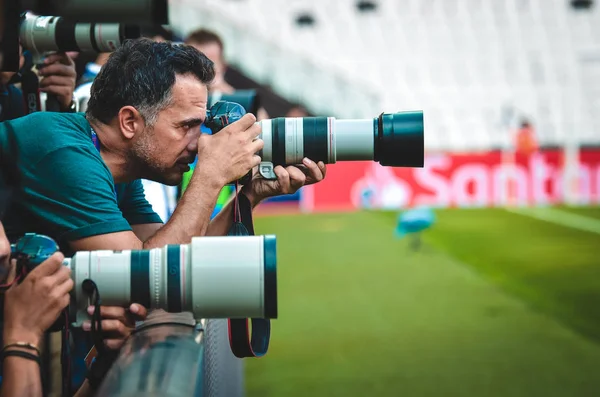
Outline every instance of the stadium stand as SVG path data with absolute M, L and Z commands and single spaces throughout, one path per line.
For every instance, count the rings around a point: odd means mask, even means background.
M 224 37 L 230 62 L 255 80 L 266 85 L 289 100 L 303 103 L 312 113 L 347 118 L 373 117 L 382 111 L 421 109 L 425 110 L 426 150 L 473 151 L 504 147 L 509 143 L 509 131 L 516 129 L 523 117 L 532 121 L 541 146 L 561 146 L 570 138 L 580 145 L 600 145 L 600 41 L 600 6 L 577 10 L 566 0 L 379 0 L 362 13 L 353 0 L 308 1 L 246 0 L 182 0 L 171 5 L 172 25 L 183 35 L 199 26 L 215 29 Z M 313 24 L 297 24 L 300 15 L 312 17 Z

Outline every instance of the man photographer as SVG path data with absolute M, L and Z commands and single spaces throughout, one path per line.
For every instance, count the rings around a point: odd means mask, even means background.
M 58 240 L 60 246 L 77 250 L 154 248 L 170 244 L 189 243 L 192 236 L 227 234 L 233 213 L 231 206 L 209 225 L 208 219 L 219 191 L 224 185 L 237 179 L 259 164 L 261 158 L 255 154 L 262 148 L 262 140 L 254 139 L 261 133 L 254 116 L 249 114 L 214 135 L 200 134 L 199 127 L 206 115 L 207 87 L 214 75 L 212 64 L 203 54 L 189 46 L 140 39 L 130 41 L 114 52 L 94 82 L 86 116 L 78 114 L 38 113 L 0 125 L 0 145 L 9 135 L 16 138 L 19 154 L 4 153 L 18 162 L 23 188 L 17 191 L 13 199 L 13 206 L 5 221 L 9 236 L 18 236 L 27 231 L 45 233 Z M 305 159 L 304 167 L 276 167 L 277 182 L 256 178 L 241 190 L 254 206 L 267 197 L 292 193 L 305 184 L 319 181 L 324 178 L 325 166 Z M 143 198 L 139 178 L 145 178 L 171 185 L 177 184 L 197 153 L 198 166 L 187 192 L 169 222 L 164 226 Z M 94 147 L 93 139 L 97 139 L 98 149 Z
M 249 114 L 214 135 L 200 134 L 200 127 L 206 116 L 207 86 L 214 77 L 213 63 L 191 46 L 141 39 L 127 42 L 113 53 L 94 81 L 86 115 L 62 113 L 37 113 L 0 124 L 0 154 L 16 165 L 21 182 L 13 197 L 5 222 L 9 238 L 16 238 L 27 232 L 43 233 L 55 239 L 68 256 L 74 251 L 143 249 L 189 243 L 193 236 L 226 235 L 232 224 L 233 204 L 229 204 L 210 222 L 210 216 L 223 186 L 240 178 L 261 162 L 256 154 L 263 146 L 255 116 Z M 302 166 L 275 169 L 278 180 L 271 181 L 256 177 L 241 190 L 253 207 L 269 196 L 293 193 L 306 184 L 318 182 L 325 177 L 326 165 L 305 159 Z M 197 154 L 198 162 L 189 186 L 168 222 L 164 225 L 145 199 L 140 179 L 144 178 L 171 185 L 177 185 Z M 133 327 L 131 311 L 118 307 L 103 307 L 101 313 L 104 318 L 102 325 L 109 347 L 117 349 Z M 16 140 L 16 150 L 6 150 L 9 139 Z M 83 326 L 89 330 L 89 322 Z

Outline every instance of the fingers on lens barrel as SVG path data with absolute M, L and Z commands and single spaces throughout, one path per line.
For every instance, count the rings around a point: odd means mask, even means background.
M 287 191 L 288 188 L 289 190 L 290 182 L 290 176 L 287 170 L 283 167 L 279 165 L 274 168 L 274 172 L 283 191 Z
M 64 258 L 61 252 L 57 252 L 37 266 L 30 272 L 28 276 L 31 280 L 43 277 L 54 276 L 62 269 L 62 262 Z
M 264 148 L 264 142 L 262 139 L 258 138 L 253 141 L 252 151 L 253 153 L 257 153 L 258 152 Z
M 251 139 L 253 139 L 253 140 L 261 135 L 262 129 L 261 125 L 258 123 L 254 123 L 253 125 L 249 126 L 249 127 L 246 131 Z
M 290 182 L 291 186 L 293 189 L 297 189 L 303 185 L 306 181 L 306 176 L 299 168 L 291 166 L 286 169 L 288 173 L 290 178 Z
M 61 293 L 62 294 L 66 294 L 71 291 L 74 285 L 74 283 L 72 279 L 70 278 L 66 280 L 66 281 L 61 284 L 60 284 L 58 288 Z
M 250 113 L 247 113 L 242 117 L 246 120 L 251 124 L 256 123 L 256 116 L 254 114 Z
M 243 128 L 245 130 L 250 130 L 253 125 L 256 121 L 256 117 L 252 114 L 251 113 L 247 113 L 239 119 L 236 123 L 239 123 L 239 126 Z
M 52 277 L 56 278 L 55 279 L 56 284 L 60 284 L 70 279 L 71 270 L 67 267 L 65 266 L 61 266 L 61 267 Z

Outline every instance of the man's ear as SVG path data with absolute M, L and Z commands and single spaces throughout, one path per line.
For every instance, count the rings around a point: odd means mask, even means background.
M 143 117 L 135 107 L 131 106 L 124 106 L 119 110 L 118 117 L 118 123 L 119 129 L 122 135 L 126 139 L 133 139 L 137 133 L 139 133 L 143 131 L 145 127 L 145 122 Z

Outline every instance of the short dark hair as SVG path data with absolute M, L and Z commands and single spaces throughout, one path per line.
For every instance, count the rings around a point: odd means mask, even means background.
M 176 75 L 192 74 L 203 83 L 208 85 L 214 78 L 215 74 L 213 62 L 208 59 L 203 53 L 188 45 L 165 42 L 155 42 L 146 38 L 142 38 L 134 40 L 128 40 L 112 54 L 95 79 L 92 85 L 86 115 L 89 119 L 99 121 L 107 125 L 115 117 L 123 106 L 132 106 L 136 108 L 149 126 L 153 125 L 159 112 L 170 106 L 172 98 L 171 91 L 176 79 Z
M 216 43 L 223 53 L 224 47 L 223 42 L 219 35 L 212 31 L 205 29 L 199 29 L 190 33 L 185 40 L 185 44 L 198 44 L 202 45 L 203 44 Z

